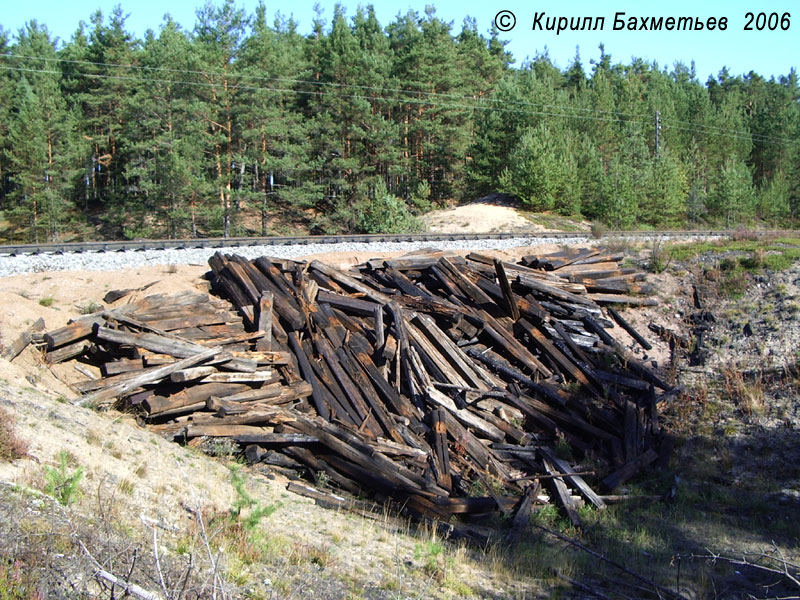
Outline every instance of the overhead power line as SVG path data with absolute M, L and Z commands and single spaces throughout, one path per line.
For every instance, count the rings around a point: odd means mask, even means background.
M 428 98 L 366 95 L 362 94 L 336 94 L 340 98 L 378 102 L 391 102 L 430 106 L 443 109 L 472 110 L 510 114 L 524 114 L 601 122 L 650 124 L 652 117 L 617 111 L 609 111 L 553 104 L 545 104 L 443 93 L 420 90 L 285 78 L 270 77 L 236 73 L 233 78 L 307 85 L 322 88 L 352 89 L 368 91 L 423 95 Z M 90 73 L 78 71 L 68 75 L 90 78 L 190 86 L 195 87 L 250 91 L 260 91 L 321 97 L 329 93 L 323 89 L 317 90 L 256 85 L 246 85 L 239 83 L 179 80 L 140 75 L 124 75 L 105 73 Z M 661 121 L 664 128 L 712 136 L 745 139 L 766 144 L 787 145 L 797 143 L 799 140 L 699 124 L 675 119 L 668 119 L 661 116 Z M 0 53 L 0 59 L 16 59 L 130 69 L 210 77 L 232 76 L 227 72 L 127 65 L 90 61 Z M 0 65 L 0 70 L 59 75 L 66 75 L 61 70 L 15 66 Z M 625 115 L 633 118 L 616 118 L 601 115 Z M 447 100 L 467 101 L 466 105 L 454 103 Z
M 475 110 L 516 114 L 522 112 L 535 115 L 610 122 L 643 122 L 642 119 L 626 119 L 606 118 L 587 115 L 579 115 L 539 110 L 535 110 L 525 107 L 521 110 L 483 104 L 479 101 L 474 104 L 456 104 L 416 98 L 404 98 L 380 96 L 370 96 L 354 94 L 338 94 L 338 98 L 383 102 L 390 102 L 423 105 L 447 109 Z M 176 80 L 147 77 L 86 73 L 79 73 L 81 77 L 89 78 L 131 81 L 146 83 L 158 83 L 232 90 L 259 91 L 266 91 L 279 93 L 318 96 L 324 96 L 327 92 L 289 88 L 279 88 L 264 86 L 249 86 L 238 84 Z M 15 67 L 0 65 L 0 70 L 37 73 L 62 75 L 61 71 L 20 67 Z
M 239 72 L 232 75 L 238 78 L 251 80 L 279 82 L 320 87 L 349 88 L 383 92 L 410 94 L 420 94 L 457 100 L 475 100 L 475 96 L 428 91 L 411 87 L 397 88 L 325 81 L 300 79 L 280 77 L 270 77 Z M 210 76 L 223 76 L 230 77 L 232 73 L 212 70 L 177 69 L 168 67 L 153 67 L 141 65 L 130 65 L 83 60 L 68 59 L 56 57 L 44 57 L 28 55 L 19 55 L 11 53 L 0 53 L 0 58 L 32 60 L 39 61 L 129 69 L 136 69 L 144 71 L 169 72 L 191 75 Z M 504 100 L 504 104 L 548 108 L 571 111 L 633 117 L 641 120 L 641 115 L 627 112 L 580 107 L 566 105 L 533 103 L 517 100 Z M 424 82 L 412 82 L 406 82 L 410 85 L 426 86 Z

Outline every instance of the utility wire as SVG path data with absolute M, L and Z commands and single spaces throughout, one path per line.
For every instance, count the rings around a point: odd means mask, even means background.
M 239 84 L 228 84 L 209 82 L 186 81 L 132 76 L 81 73 L 80 77 L 129 81 L 145 83 L 161 83 L 175 85 L 184 85 L 197 87 L 222 88 L 229 90 L 262 91 L 267 91 L 279 93 L 318 96 L 324 96 L 327 92 L 321 91 L 268 87 L 264 86 L 246 86 Z M 413 98 L 403 98 L 347 94 L 338 96 L 338 98 L 383 102 L 392 102 L 431 106 L 446 109 L 458 109 L 508 113 L 517 114 L 520 110 L 480 104 L 452 104 Z M 621 119 L 559 113 L 550 111 L 532 110 L 526 108 L 523 112 L 536 115 L 608 122 L 646 122 L 643 120 Z M 19 67 L 13 67 L 0 65 L 0 70 L 61 75 L 60 71 Z
M 149 67 L 137 65 L 125 65 L 101 62 L 26 55 L 18 55 L 11 53 L 0 53 L 0 58 L 17 58 L 49 62 L 60 62 L 70 64 L 76 64 L 167 72 L 208 76 L 230 76 L 247 79 L 278 82 L 325 87 L 350 88 L 408 94 L 421 94 L 443 98 L 447 98 L 459 100 L 478 100 L 474 96 L 442 93 L 409 88 L 394 88 L 379 86 L 372 86 L 334 82 L 276 77 L 271 77 L 239 73 L 232 74 L 218 71 L 202 71 L 187 69 L 177 69 L 166 67 Z M 509 100 L 502 103 L 524 106 L 531 106 L 573 111 L 626 116 L 641 118 L 641 115 L 627 112 L 568 106 L 569 105 L 539 104 L 516 100 Z M 421 86 L 427 85 L 422 82 L 409 82 Z
M 547 116 L 603 122 L 634 123 L 649 124 L 651 117 L 613 111 L 604 111 L 559 105 L 538 104 L 519 101 L 506 101 L 495 98 L 478 98 L 405 89 L 354 85 L 329 82 L 318 82 L 305 80 L 238 75 L 234 76 L 266 81 L 280 81 L 298 84 L 328 85 L 334 87 L 406 93 L 421 93 L 439 99 L 469 100 L 471 104 L 456 104 L 418 98 L 374 96 L 359 94 L 338 95 L 339 98 L 370 101 L 403 103 L 437 107 L 446 109 L 475 110 L 513 114 L 520 112 L 532 115 Z M 88 78 L 103 79 L 227 89 L 232 90 L 261 91 L 322 97 L 326 91 L 233 84 L 165 79 L 152 77 L 77 72 L 72 75 Z M 788 145 L 800 141 L 744 131 L 731 131 L 712 126 L 700 125 L 685 121 L 662 118 L 663 127 L 676 130 L 782 145 Z M 631 119 L 612 118 L 530 109 L 539 107 L 582 111 L 600 114 L 621 114 L 635 116 Z M 75 61 L 63 59 L 22 56 L 22 58 L 103 66 L 144 69 L 140 67 L 88 61 Z M 63 71 L 0 65 L 0 70 L 49 74 L 64 76 Z M 185 70 L 158 67 L 151 70 L 183 74 L 212 75 L 227 75 L 226 73 Z M 18 58 L 18 55 L 0 54 L 0 58 Z M 681 124 L 694 125 L 687 128 Z M 521 110 L 509 107 L 518 106 Z
M 539 104 L 521 101 L 511 101 L 488 98 L 477 98 L 473 96 L 442 93 L 406 88 L 395 88 L 288 78 L 263 76 L 241 73 L 237 73 L 232 76 L 238 78 L 324 87 L 349 88 L 406 94 L 420 94 L 442 98 L 483 102 L 500 102 L 506 106 L 510 104 L 526 107 L 551 108 L 570 111 L 635 117 L 631 121 L 647 122 L 650 117 L 634 113 L 550 104 Z M 94 61 L 69 59 L 7 53 L 0 53 L 0 58 L 29 60 L 132 69 L 210 76 L 231 76 L 231 74 L 218 71 L 202 71 L 187 69 L 178 69 L 166 67 L 150 67 L 139 65 L 127 65 Z M 722 128 L 673 119 L 669 119 L 669 123 L 678 123 L 692 126 L 696 129 L 675 126 L 671 128 L 697 132 L 716 130 L 729 135 L 738 135 L 755 139 L 759 141 L 773 141 L 786 144 L 795 141 L 788 138 L 781 138 L 742 131 L 732 133 Z M 236 85 L 240 89 L 252 89 L 245 86 Z M 371 96 L 367 97 L 357 96 L 367 99 L 375 99 Z M 412 82 L 423 86 L 422 82 Z M 180 82 L 188 85 L 192 82 Z

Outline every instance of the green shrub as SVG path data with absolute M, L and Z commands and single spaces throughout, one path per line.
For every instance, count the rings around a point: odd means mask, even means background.
M 411 213 L 404 200 L 386 192 L 381 194 L 377 194 L 374 200 L 361 203 L 361 211 L 358 228 L 365 233 L 410 233 L 419 231 L 423 228 L 420 220 Z
M 59 461 L 58 467 L 54 468 L 45 466 L 45 492 L 49 495 L 53 496 L 58 502 L 64 506 L 70 505 L 78 500 L 81 494 L 80 486 L 84 473 L 83 467 L 79 467 L 71 473 L 69 472 L 72 461 L 68 452 L 62 450 L 58 455 Z
M 253 531 L 258 525 L 262 519 L 269 516 L 274 513 L 277 508 L 275 505 L 263 505 L 249 494 L 245 488 L 245 478 L 239 465 L 231 465 L 230 469 L 231 473 L 231 482 L 236 492 L 237 496 L 232 505 L 230 512 L 231 517 L 240 522 L 243 528 L 247 531 Z M 244 510 L 248 511 L 245 516 L 242 514 Z

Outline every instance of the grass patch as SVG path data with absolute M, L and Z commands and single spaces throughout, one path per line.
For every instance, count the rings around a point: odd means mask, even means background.
M 87 315 L 95 313 L 101 311 L 105 308 L 103 304 L 91 301 L 85 304 L 79 305 L 75 305 L 81 315 Z
M 42 298 L 41 298 L 38 302 L 40 306 L 47 307 L 51 307 L 54 303 L 55 299 L 51 296 L 47 296 Z
M 669 251 L 672 258 L 677 261 L 685 261 L 693 259 L 705 254 L 714 254 L 733 253 L 743 255 L 733 258 L 746 270 L 757 271 L 765 268 L 777 271 L 785 270 L 800 260 L 800 238 L 779 238 L 772 240 L 734 239 L 730 240 L 704 241 L 685 244 L 678 243 L 669 245 Z

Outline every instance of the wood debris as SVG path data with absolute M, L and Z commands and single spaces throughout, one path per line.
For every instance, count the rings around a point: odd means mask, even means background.
M 345 271 L 313 260 L 309 263 L 263 257 L 253 260 L 217 253 L 209 260 L 212 288 L 222 299 L 198 293 L 154 296 L 88 316 L 45 335 L 48 362 L 57 362 L 81 354 L 102 367 L 103 377 L 77 385 L 89 403 L 117 398 L 128 408 L 138 410 L 154 430 L 183 442 L 224 438 L 237 442 L 249 459 L 323 478 L 340 489 L 398 503 L 413 515 L 440 520 L 498 511 L 515 516 L 508 539 L 517 539 L 528 514 L 548 501 L 558 504 L 575 525 L 580 522 L 577 504 L 584 500 L 601 509 L 607 506 L 602 496 L 653 463 L 669 449 L 656 418 L 659 395 L 671 392 L 658 373 L 615 338 L 615 321 L 645 348 L 650 345 L 625 319 L 602 304 L 650 304 L 654 300 L 636 295 L 648 291 L 641 272 L 621 266 L 622 255 L 594 248 L 525 258 L 518 265 L 473 252 L 462 258 L 431 250 L 389 260 L 376 259 Z

